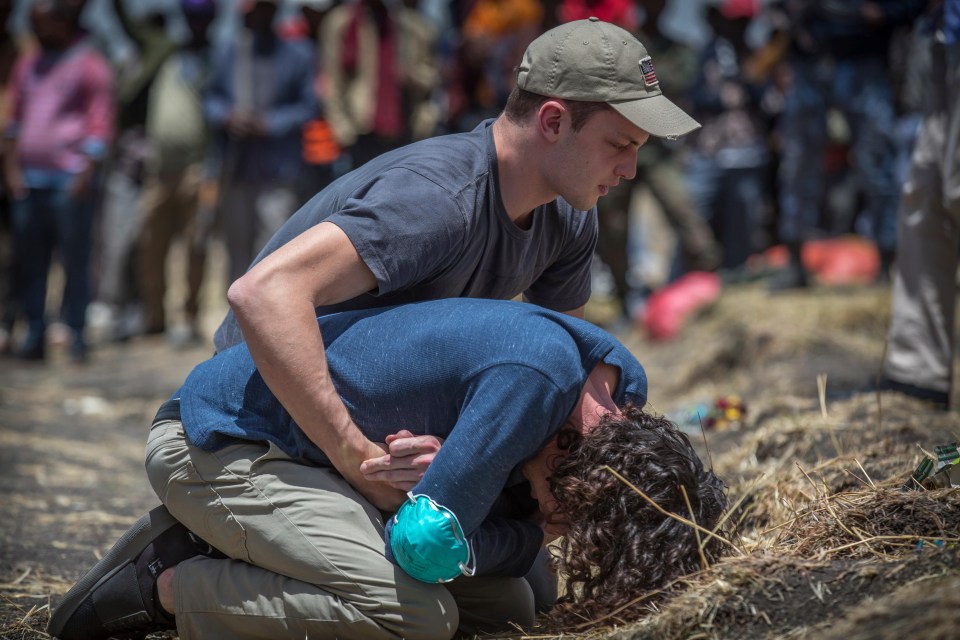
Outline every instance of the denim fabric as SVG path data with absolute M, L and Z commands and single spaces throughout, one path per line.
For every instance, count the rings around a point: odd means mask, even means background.
M 700 154 L 694 154 L 689 158 L 686 174 L 690 196 L 700 214 L 710 225 L 723 250 L 722 267 L 729 269 L 741 266 L 758 247 L 757 237 L 762 223 L 764 200 L 764 166 L 737 168 L 722 168 L 715 158 Z
M 304 42 L 287 41 L 274 36 L 254 35 L 244 32 L 235 39 L 224 43 L 214 51 L 210 81 L 204 89 L 203 100 L 204 114 L 215 133 L 222 158 L 225 178 L 234 182 L 266 184 L 295 181 L 302 167 L 301 154 L 301 127 L 317 114 L 318 107 L 313 88 L 314 54 Z M 225 131 L 226 121 L 233 110 L 251 110 L 260 114 L 267 129 L 267 136 L 258 138 L 231 138 Z
M 780 171 L 780 236 L 786 242 L 800 242 L 808 238 L 817 226 L 823 194 L 823 157 L 827 135 L 826 114 L 829 106 L 835 106 L 845 114 L 852 133 L 851 164 L 866 199 L 864 215 L 873 239 L 881 250 L 892 250 L 896 243 L 896 215 L 898 188 L 895 179 L 896 144 L 894 139 L 895 117 L 891 91 L 885 61 L 878 58 L 836 60 L 824 56 L 810 59 L 796 59 L 792 65 L 794 85 L 787 95 L 781 122 L 784 147 Z
M 68 191 L 68 182 L 65 178 L 59 185 L 48 188 L 33 188 L 23 200 L 13 200 L 13 228 L 19 264 L 17 272 L 22 275 L 22 307 L 29 326 L 25 348 L 35 347 L 41 343 L 46 325 L 45 308 L 48 275 L 54 250 L 58 252 L 66 276 L 60 315 L 64 321 L 75 333 L 77 339 L 82 340 L 86 309 L 90 299 L 90 257 L 94 198 L 89 193 L 83 198 L 73 198 Z
M 947 0 L 944 4 L 944 29 L 945 43 L 949 46 L 960 44 L 960 1 L 956 0 Z

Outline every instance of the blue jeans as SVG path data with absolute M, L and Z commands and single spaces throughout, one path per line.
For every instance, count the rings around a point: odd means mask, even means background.
M 866 200 L 865 216 L 875 242 L 880 250 L 892 250 L 896 243 L 896 215 L 899 191 L 895 176 L 896 144 L 894 139 L 895 117 L 891 90 L 885 61 L 880 59 L 835 60 L 825 57 L 793 60 L 793 85 L 786 97 L 785 110 L 781 117 L 781 129 L 784 147 L 780 169 L 780 213 L 779 230 L 782 241 L 796 244 L 808 238 L 817 225 L 823 198 L 824 150 L 827 136 L 826 117 L 828 107 L 832 106 L 842 110 L 852 131 L 851 164 Z
M 719 166 L 715 159 L 699 153 L 689 157 L 686 169 L 688 190 L 700 216 L 709 224 L 722 247 L 722 268 L 733 269 L 743 265 L 749 256 L 759 250 L 758 236 L 761 228 L 764 210 L 764 178 L 765 166 L 734 168 L 726 168 Z
M 82 343 L 86 309 L 90 299 L 90 264 L 94 196 L 89 192 L 81 199 L 71 196 L 65 183 L 51 188 L 32 188 L 23 200 L 13 200 L 13 233 L 17 249 L 18 273 L 22 278 L 22 310 L 28 322 L 28 332 L 24 348 L 32 348 L 42 344 L 46 326 L 45 307 L 47 292 L 47 283 L 53 252 L 57 249 L 65 274 L 65 284 L 61 307 L 61 318 L 74 332 L 77 340 Z

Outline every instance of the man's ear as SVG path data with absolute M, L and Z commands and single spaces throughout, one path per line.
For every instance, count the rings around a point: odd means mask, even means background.
M 542 459 L 547 476 L 551 474 L 558 463 L 569 454 L 569 442 L 561 442 L 555 435 L 547 444 L 542 451 Z
M 549 141 L 554 142 L 559 138 L 565 124 L 565 120 L 569 117 L 567 108 L 564 104 L 556 100 L 548 100 L 541 105 L 538 111 L 537 118 L 538 127 L 542 135 Z

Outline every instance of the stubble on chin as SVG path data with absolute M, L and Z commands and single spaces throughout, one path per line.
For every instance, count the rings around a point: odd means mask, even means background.
M 581 211 L 589 211 L 596 206 L 601 196 L 598 196 L 591 199 L 589 198 L 569 198 L 562 196 L 567 203 L 571 205 L 575 209 Z

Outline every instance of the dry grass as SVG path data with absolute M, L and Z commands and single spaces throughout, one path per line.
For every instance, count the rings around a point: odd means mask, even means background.
M 647 605 L 640 620 L 614 617 L 575 629 L 563 637 L 606 638 L 814 638 L 835 626 L 846 630 L 842 637 L 868 638 L 879 629 L 862 610 L 879 611 L 872 601 L 891 603 L 897 594 L 913 598 L 922 585 L 947 586 L 960 581 L 956 543 L 960 541 L 960 492 L 953 489 L 905 492 L 900 489 L 925 453 L 937 445 L 957 439 L 956 418 L 900 396 L 863 391 L 881 363 L 889 300 L 882 290 L 868 290 L 841 297 L 828 290 L 774 302 L 756 287 L 735 292 L 689 328 L 682 342 L 654 346 L 635 336 L 631 347 L 648 369 L 654 403 L 668 397 L 689 402 L 735 392 L 747 400 L 750 418 L 737 430 L 707 433 L 711 458 L 719 475 L 726 479 L 738 533 L 735 549 L 722 561 L 671 586 L 661 602 Z M 924 592 L 922 609 L 901 602 L 897 607 L 897 630 L 881 637 L 952 637 L 960 621 L 960 612 L 946 594 L 940 606 L 936 592 Z M 926 612 L 936 605 L 939 634 L 928 634 Z M 638 594 L 635 602 L 646 602 L 653 594 Z M 656 406 L 669 414 L 671 406 Z

